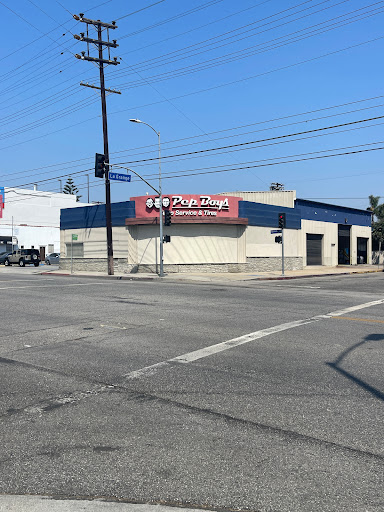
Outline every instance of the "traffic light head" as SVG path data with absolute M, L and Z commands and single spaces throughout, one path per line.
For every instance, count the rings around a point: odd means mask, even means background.
M 278 218 L 278 227 L 282 229 L 286 227 L 286 214 L 284 213 L 279 213 Z
M 164 225 L 166 226 L 170 226 L 172 222 L 172 216 L 171 211 L 167 210 L 165 210 L 164 215 Z
M 105 155 L 96 153 L 95 158 L 95 177 L 99 178 L 103 178 L 105 174 L 106 167 L 105 166 Z

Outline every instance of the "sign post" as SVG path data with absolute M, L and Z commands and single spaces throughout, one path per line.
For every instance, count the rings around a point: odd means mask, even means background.
M 73 242 L 74 240 L 78 240 L 78 235 L 76 234 L 72 234 L 71 247 L 71 275 L 73 272 Z

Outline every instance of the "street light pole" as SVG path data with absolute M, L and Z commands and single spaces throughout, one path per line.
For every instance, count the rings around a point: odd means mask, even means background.
M 163 242 L 164 244 L 163 235 L 163 212 L 162 195 L 161 172 L 161 144 L 160 133 L 147 123 L 138 119 L 130 119 L 131 123 L 132 122 L 144 124 L 151 128 L 158 136 L 158 152 L 159 174 L 159 224 L 160 248 L 160 267 L 159 276 L 162 277 L 164 276 L 163 263 Z

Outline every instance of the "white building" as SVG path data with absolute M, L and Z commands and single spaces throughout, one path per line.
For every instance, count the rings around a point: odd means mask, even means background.
M 60 212 L 62 208 L 73 208 L 87 204 L 76 202 L 76 196 L 67 194 L 5 187 L 4 207 L 0 215 L 0 253 L 12 250 L 12 244 L 21 248 L 34 248 L 40 250 L 41 259 L 44 259 L 46 254 L 53 252 L 60 252 Z

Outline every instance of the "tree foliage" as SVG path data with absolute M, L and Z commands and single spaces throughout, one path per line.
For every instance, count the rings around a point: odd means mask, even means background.
M 369 200 L 370 205 L 368 209 L 372 211 L 373 215 L 372 216 L 372 239 L 375 244 L 383 244 L 384 240 L 384 204 L 379 204 L 380 196 L 376 196 L 370 195 Z
M 76 195 L 76 201 L 78 202 L 82 196 L 77 194 L 79 191 L 70 175 L 67 180 L 63 189 L 63 193 L 65 194 Z

